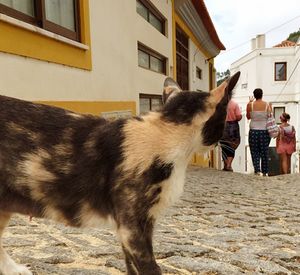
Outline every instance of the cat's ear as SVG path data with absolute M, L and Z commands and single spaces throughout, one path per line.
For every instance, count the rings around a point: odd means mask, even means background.
M 240 72 L 239 71 L 236 73 L 228 79 L 226 80 L 227 84 L 227 86 L 225 92 L 230 98 L 232 97 L 232 93 L 234 88 L 236 85 L 238 81 L 240 76 Z
M 172 79 L 172 78 L 169 77 L 165 79 L 164 85 L 162 98 L 163 104 L 164 104 L 173 97 L 178 94 L 182 90 L 177 83 L 177 82 Z
M 213 96 L 215 102 L 217 103 L 221 101 L 222 98 L 226 95 L 229 101 L 232 96 L 232 92 L 235 86 L 238 81 L 240 76 L 240 72 L 238 72 L 226 80 L 220 85 L 209 93 Z

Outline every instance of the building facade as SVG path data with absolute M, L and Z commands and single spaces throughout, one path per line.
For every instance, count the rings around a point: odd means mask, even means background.
M 292 156 L 291 173 L 299 172 L 299 154 L 300 144 L 299 145 L 300 134 L 300 44 L 285 41 L 271 48 L 265 48 L 265 35 L 258 35 L 252 42 L 252 48 L 251 52 L 239 59 L 231 65 L 231 74 L 240 70 L 241 76 L 238 85 L 236 86 L 235 99 L 241 106 L 243 114 L 243 118 L 240 123 L 241 135 L 241 143 L 236 153 L 234 164 L 234 170 L 236 171 L 249 173 L 253 172 L 253 168 L 251 158 L 248 141 L 249 123 L 245 117 L 247 103 L 255 88 L 262 88 L 264 95 L 264 100 L 271 103 L 273 108 L 273 113 L 277 122 L 280 123 L 280 115 L 284 112 L 290 113 L 291 118 L 290 123 L 295 127 L 297 134 L 297 151 Z M 270 145 L 270 157 L 269 161 L 270 169 L 270 174 L 279 174 L 279 158 L 276 152 L 276 140 L 272 139 Z
M 220 51 L 225 49 L 218 37 L 203 0 L 122 0 L 118 1 L 104 0 L 22 0 L 18 1 L 0 0 L 0 94 L 45 103 L 84 113 L 89 113 L 110 117 L 134 115 L 160 108 L 162 87 L 165 78 L 172 75 L 184 89 L 195 90 L 209 90 L 214 87 L 215 75 L 213 59 Z M 208 166 L 209 156 L 197 156 L 194 160 Z

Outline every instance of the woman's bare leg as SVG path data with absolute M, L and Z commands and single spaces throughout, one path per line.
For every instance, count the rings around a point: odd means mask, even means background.
M 281 163 L 282 174 L 287 174 L 288 172 L 288 161 L 287 154 L 285 153 L 283 153 L 280 155 Z
M 291 155 L 289 154 L 287 154 L 287 173 L 290 174 L 291 172 Z

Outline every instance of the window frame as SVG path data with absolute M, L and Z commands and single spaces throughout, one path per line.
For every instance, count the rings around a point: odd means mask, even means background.
M 51 32 L 65 37 L 76 41 L 80 42 L 81 39 L 80 34 L 80 9 L 79 0 L 74 0 L 74 15 L 75 31 L 73 31 L 46 19 L 45 0 L 33 0 L 34 7 L 34 11 L 35 15 L 33 16 L 28 15 L 12 8 L 0 3 L 0 12 L 6 15 L 27 23 L 31 24 L 38 27 Z
M 285 113 L 286 107 L 284 106 L 274 106 L 273 109 L 273 114 L 277 125 L 281 124 L 281 123 L 280 119 L 278 118 L 279 120 L 277 120 L 278 115 L 277 114 L 277 109 L 278 111 L 283 109 L 283 111 L 280 111 L 279 117 L 284 111 Z
M 176 74 L 177 82 L 182 89 L 185 90 L 189 90 L 190 86 L 190 81 L 189 77 L 190 73 L 190 67 L 189 69 L 190 63 L 189 58 L 190 54 L 189 47 L 189 38 L 187 35 L 181 28 L 177 23 L 176 25 Z
M 140 43 L 138 43 L 138 52 L 141 51 L 146 54 L 148 55 L 148 61 L 149 67 L 145 67 L 140 65 L 138 59 L 138 66 L 144 69 L 161 74 L 165 75 L 167 74 L 166 70 L 167 66 L 167 58 L 151 49 Z M 162 72 L 151 69 L 151 57 L 158 59 L 161 61 L 162 61 L 162 67 L 163 65 Z
M 196 67 L 196 77 L 197 79 L 202 80 L 203 75 L 202 74 L 202 69 L 197 66 Z
M 287 62 L 285 61 L 281 62 L 275 62 L 274 65 L 274 81 L 286 81 L 287 79 Z M 279 64 L 283 64 L 284 66 L 284 79 L 277 79 L 277 75 L 276 66 L 277 65 Z
M 162 34 L 166 36 L 166 19 L 153 4 L 146 0 L 136 0 L 136 4 L 138 2 L 144 6 L 147 10 L 147 19 L 146 19 L 141 15 L 137 12 L 142 18 L 143 18 L 152 26 L 158 31 Z M 162 31 L 159 31 L 150 21 L 150 13 L 161 23 L 162 27 Z
M 163 105 L 162 100 L 162 96 L 160 95 L 152 94 L 148 94 L 140 93 L 139 96 L 139 100 L 142 99 L 148 99 L 149 101 L 149 108 L 150 106 L 149 110 L 150 112 L 152 111 L 156 111 L 152 109 L 152 99 L 159 99 L 162 107 Z M 141 112 L 140 113 L 141 115 Z

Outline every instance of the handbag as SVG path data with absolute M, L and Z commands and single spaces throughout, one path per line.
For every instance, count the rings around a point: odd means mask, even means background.
M 266 127 L 270 137 L 272 138 L 276 138 L 279 134 L 280 130 L 279 126 L 277 125 L 274 117 L 272 113 L 269 113 L 268 115 Z

